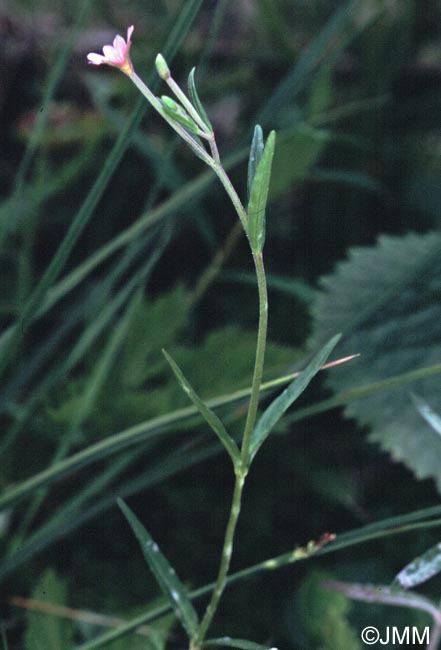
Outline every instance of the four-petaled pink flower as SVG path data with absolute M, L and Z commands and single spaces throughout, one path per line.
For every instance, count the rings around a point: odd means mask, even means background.
M 113 45 L 105 45 L 103 48 L 103 55 L 92 53 L 87 54 L 88 63 L 96 65 L 107 64 L 121 69 L 126 74 L 130 76 L 133 74 L 133 66 L 129 54 L 131 43 L 131 38 L 134 28 L 133 26 L 130 26 L 127 31 L 127 42 L 119 34 L 114 37 Z

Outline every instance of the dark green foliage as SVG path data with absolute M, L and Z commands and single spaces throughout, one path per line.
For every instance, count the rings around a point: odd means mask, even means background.
M 344 595 L 331 592 L 322 584 L 331 576 L 317 570 L 310 573 L 298 590 L 296 597 L 296 618 L 299 622 L 303 633 L 308 641 L 305 647 L 310 647 L 311 642 L 324 650 L 361 650 L 362 646 L 357 631 L 352 627 L 347 618 L 351 608 L 351 602 Z
M 221 446 L 177 382 L 160 351 L 165 346 L 199 399 L 209 404 L 234 439 L 240 439 L 245 411 L 244 400 L 215 401 L 249 385 L 254 362 L 257 303 L 245 238 L 229 246 L 233 212 L 213 174 L 180 143 L 116 70 L 88 67 L 84 57 L 135 22 L 132 53 L 137 73 L 158 93 L 154 59 L 161 50 L 179 82 L 188 77 L 188 95 L 209 128 L 212 123 L 220 150 L 244 205 L 263 149 L 261 131 L 254 131 L 255 164 L 246 169 L 254 125 L 277 132 L 268 201 L 265 251 L 270 297 L 270 336 L 265 365 L 265 380 L 293 371 L 305 356 L 307 332 L 313 329 L 309 351 L 314 353 L 339 330 L 344 334 L 331 358 L 359 352 L 361 358 L 319 374 L 277 426 L 253 464 L 233 558 L 234 570 L 293 549 L 327 531 L 336 532 L 341 551 L 307 560 L 332 566 L 334 578 L 390 584 L 401 566 L 409 577 L 416 557 L 426 577 L 438 570 L 439 509 L 424 509 L 439 500 L 428 476 L 440 487 L 439 374 L 369 395 L 345 407 L 352 422 L 329 410 L 304 422 L 305 412 L 337 392 L 343 404 L 346 391 L 439 362 L 440 155 L 439 4 L 434 0 L 389 2 L 318 0 L 294 3 L 289 0 L 148 3 L 132 0 L 116 9 L 111 4 L 16 0 L 5 3 L 0 112 L 2 151 L 0 155 L 0 419 L 0 498 L 8 507 L 0 513 L 0 569 L 4 650 L 37 650 L 32 643 L 62 650 L 89 644 L 106 632 L 29 611 L 22 618 L 4 602 L 11 595 L 34 596 L 42 583 L 49 601 L 132 617 L 143 614 L 156 589 L 139 569 L 144 560 L 114 501 L 119 495 L 130 502 L 187 585 L 200 586 L 212 581 L 224 529 L 232 472 Z M 210 642 L 220 648 L 227 632 L 237 648 L 357 648 L 365 608 L 318 586 L 322 575 L 297 591 L 303 574 L 301 565 L 239 582 L 228 591 Z M 150 637 L 122 637 L 108 649 L 166 648 L 172 616 Z M 391 516 L 390 527 L 419 526 L 405 537 L 384 538 L 374 522 Z M 439 600 L 439 575 L 418 587 L 434 601 Z M 253 240 L 257 249 L 263 247 L 263 211 L 258 207 Z M 367 445 L 365 433 L 411 469 L 393 463 L 373 445 Z M 347 532 L 367 524 L 371 544 L 353 546 L 359 533 Z M 275 396 L 268 392 L 259 410 L 260 423 Z M 177 625 L 170 635 L 170 646 L 184 647 Z M 294 616 L 291 599 L 296 591 L 300 605 Z M 291 632 L 300 620 L 307 624 L 301 634 Z M 351 249 L 350 260 L 332 271 Z M 202 292 L 198 281 L 210 277 Z
M 25 650 L 42 650 L 43 647 L 47 650 L 71 650 L 73 633 L 71 622 L 57 616 L 44 613 L 30 612 L 27 617 L 27 626 L 24 646 Z M 32 594 L 32 598 L 38 601 L 46 602 L 50 605 L 59 606 L 65 606 L 67 593 L 66 586 L 63 580 L 52 570 L 48 569 L 41 578 L 39 582 L 35 587 Z
M 408 235 L 404 237 L 381 237 L 376 247 L 352 249 L 349 261 L 340 264 L 335 274 L 322 280 L 322 286 L 325 290 L 314 307 L 315 331 L 312 343 L 316 346 L 338 328 L 343 330 L 343 336 L 337 352 L 342 356 L 360 352 L 360 359 L 330 375 L 329 380 L 335 390 L 343 391 L 357 384 L 361 386 L 410 371 L 434 365 L 440 361 L 439 348 L 441 330 L 438 263 L 441 251 L 441 237 L 436 233 L 424 235 Z M 441 489 L 441 446 L 439 434 L 422 419 L 409 395 L 409 388 L 404 386 L 390 391 L 386 390 L 353 402 L 347 408 L 345 412 L 371 428 L 370 438 L 392 453 L 394 459 L 403 461 L 421 478 L 433 477 Z M 415 387 L 419 395 L 429 402 L 436 404 L 439 397 L 439 376 L 420 380 Z

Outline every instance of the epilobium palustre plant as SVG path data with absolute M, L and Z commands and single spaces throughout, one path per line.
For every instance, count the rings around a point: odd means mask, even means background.
M 255 360 L 248 406 L 243 433 L 239 443 L 234 439 L 215 412 L 198 396 L 175 362 L 165 350 L 164 355 L 181 386 L 207 423 L 218 437 L 231 459 L 235 479 L 230 511 L 222 549 L 218 573 L 208 604 L 201 618 L 196 611 L 186 589 L 143 525 L 122 500 L 119 504 L 139 541 L 146 559 L 156 579 L 168 598 L 188 637 L 190 650 L 198 650 L 208 643 L 206 636 L 226 586 L 245 482 L 252 462 L 262 444 L 289 406 L 296 400 L 323 365 L 339 339 L 336 335 L 315 356 L 303 372 L 269 406 L 258 419 L 259 396 L 262 382 L 267 334 L 268 310 L 267 287 L 263 257 L 265 237 L 265 213 L 275 146 L 275 131 L 270 132 L 265 143 L 261 127 L 256 126 L 250 152 L 248 168 L 248 203 L 245 207 L 222 164 L 212 125 L 200 101 L 195 85 L 194 68 L 189 74 L 187 95 L 175 81 L 163 56 L 158 54 L 156 60 L 156 69 L 175 97 L 156 97 L 135 72 L 130 56 L 131 39 L 134 29 L 132 25 L 127 31 L 127 41 L 117 34 L 112 45 L 104 46 L 102 55 L 94 53 L 88 55 L 89 63 L 95 65 L 106 64 L 120 69 L 135 85 L 155 110 L 187 144 L 195 154 L 214 171 L 228 194 L 248 240 L 256 274 L 259 305 Z M 224 638 L 216 640 L 218 644 L 242 648 L 247 642 Z M 329 535 L 315 545 L 307 546 L 310 553 L 333 537 Z

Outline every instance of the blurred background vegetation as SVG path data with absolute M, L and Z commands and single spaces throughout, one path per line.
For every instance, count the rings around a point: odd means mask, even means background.
M 132 57 L 139 76 L 153 79 L 154 61 L 187 3 L 180 0 L 8 1 L 0 3 L 0 130 L 0 307 L 2 358 L 0 488 L 19 483 L 68 456 L 122 430 L 188 404 L 159 353 L 162 347 L 169 349 L 203 397 L 214 397 L 248 385 L 252 367 L 257 301 L 246 240 L 235 232 L 235 217 L 222 188 L 151 110 L 142 115 L 136 90 L 117 70 L 87 67 L 86 56 L 135 24 Z M 398 250 L 405 235 L 438 232 L 441 212 L 441 10 L 437 0 L 226 0 L 204 0 L 171 65 L 175 79 L 183 83 L 194 65 L 199 92 L 216 130 L 218 144 L 240 194 L 246 196 L 246 156 L 255 123 L 279 132 L 271 202 L 267 217 L 266 264 L 269 279 L 270 321 L 267 378 L 292 370 L 306 354 L 310 337 L 320 338 L 320 278 L 331 273 L 352 247 L 375 247 L 379 234 L 393 236 Z M 3 513 L 0 525 L 2 615 L 10 648 L 33 650 L 28 613 L 5 603 L 11 596 L 30 596 L 49 568 L 56 573 L 69 606 L 128 617 L 159 595 L 135 542 L 113 501 L 125 495 L 187 585 L 200 586 L 215 576 L 232 485 L 229 466 L 203 426 L 185 423 L 35 491 Z M 264 448 L 250 476 L 233 562 L 234 570 L 302 545 L 326 531 L 337 533 L 438 502 L 436 471 L 415 470 L 405 453 L 386 443 L 395 459 L 405 460 L 418 476 L 367 440 L 371 422 L 347 418 L 335 410 L 293 424 L 288 418 Z M 285 648 L 353 648 L 363 624 L 409 624 L 410 613 L 340 604 L 319 590 L 320 576 L 387 584 L 405 563 L 437 541 L 436 530 L 371 543 L 241 583 L 228 590 L 213 629 L 213 636 L 226 633 Z M 67 252 L 43 288 L 39 285 L 76 215 L 84 215 Z M 300 401 L 305 407 L 332 394 L 321 377 Z M 92 637 L 98 629 L 70 622 L 76 643 Z M 422 355 L 396 370 L 419 368 L 429 361 Z M 106 173 L 109 157 L 119 163 L 98 187 L 95 180 Z M 412 270 L 416 255 L 411 246 L 401 264 Z M 119 162 L 113 149 L 130 121 L 131 130 L 121 142 Z M 172 628 L 171 647 L 183 647 L 177 628 Z M 241 412 L 225 412 L 239 432 Z M 426 593 L 439 596 L 440 580 L 432 581 Z M 123 648 L 144 647 L 134 636 Z M 393 338 L 400 349 L 407 347 L 397 331 Z M 364 270 L 366 284 L 378 268 Z M 362 352 L 356 338 L 349 353 Z M 430 297 L 439 301 L 439 281 Z M 440 321 L 434 306 L 429 322 Z

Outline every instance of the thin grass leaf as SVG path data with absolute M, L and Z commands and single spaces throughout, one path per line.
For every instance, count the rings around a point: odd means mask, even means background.
M 26 178 L 39 145 L 45 128 L 48 122 L 50 113 L 48 108 L 56 92 L 69 61 L 74 43 L 77 41 L 79 32 L 82 28 L 87 15 L 93 4 L 92 0 L 83 0 L 76 12 L 76 20 L 73 28 L 68 35 L 61 40 L 60 44 L 60 48 L 55 57 L 54 62 L 49 71 L 45 87 L 41 101 L 41 108 L 36 117 L 36 121 L 15 178 L 12 193 L 12 200 L 16 200 L 23 190 Z
M 389 518 L 349 532 L 338 535 L 337 539 L 318 549 L 313 555 L 317 556 L 333 552 L 378 538 L 399 534 L 424 527 L 441 526 L 441 519 L 435 520 L 420 521 L 426 517 L 430 517 L 436 514 L 441 514 L 441 506 L 435 506 L 403 515 L 399 517 Z M 74 650 L 96 650 L 105 646 L 112 641 L 128 635 L 141 625 L 152 622 L 169 613 L 172 608 L 164 605 L 144 613 L 113 630 L 106 632 L 93 640 L 77 646 Z M 307 560 L 311 556 L 299 553 L 295 549 L 288 552 L 248 567 L 228 576 L 226 584 L 230 585 L 267 571 L 273 571 L 296 562 Z M 189 597 L 194 600 L 211 592 L 215 583 L 210 583 L 189 593 Z M 407 596 L 412 595 L 406 591 Z
M 118 505 L 127 519 L 141 546 L 145 558 L 149 566 L 159 585 L 169 600 L 179 620 L 190 638 L 194 637 L 198 628 L 198 616 L 191 602 L 186 589 L 177 576 L 175 572 L 150 535 L 129 507 L 120 499 L 118 499 Z
M 146 111 L 147 104 L 141 95 L 137 101 L 131 116 L 127 121 L 116 142 L 108 156 L 101 172 L 92 186 L 49 265 L 44 273 L 25 306 L 19 318 L 8 332 L 8 345 L 0 345 L 0 376 L 16 352 L 23 335 L 23 329 L 28 326 L 38 313 L 50 287 L 60 274 L 82 232 L 89 222 L 97 205 L 130 143 L 132 135 L 138 127 Z M 162 50 L 167 59 L 171 61 L 188 32 L 202 4 L 202 0 L 190 0 L 184 7 L 168 36 L 167 40 Z M 153 92 L 159 86 L 160 80 L 155 73 L 147 83 Z
M 342 336 L 338 334 L 331 339 L 314 357 L 302 373 L 270 404 L 261 417 L 252 434 L 250 448 L 250 461 L 252 460 L 260 447 L 268 436 L 270 432 L 286 411 L 303 392 L 313 378 L 318 372 Z
M 68 458 L 38 473 L 15 486 L 8 489 L 0 496 L 0 510 L 13 505 L 30 494 L 41 486 L 52 484 L 80 469 L 129 447 L 141 444 L 149 439 L 180 428 L 185 423 L 197 422 L 198 413 L 196 407 L 185 407 L 148 420 L 110 436 L 80 451 Z M 441 373 L 441 363 L 420 369 L 352 390 L 343 392 L 335 397 L 297 411 L 291 418 L 291 422 L 299 421 L 317 413 L 321 413 L 373 393 L 390 389 Z M 208 406 L 214 409 L 235 405 L 250 397 L 250 387 L 208 400 Z M 299 372 L 291 374 L 262 384 L 261 391 L 273 390 L 299 376 Z
M 255 171 L 250 193 L 250 197 L 247 210 L 248 214 L 248 233 L 252 249 L 255 254 L 260 254 L 264 246 L 265 236 L 265 213 L 268 196 L 275 145 L 275 131 L 271 131 L 267 139 L 263 153 Z
M 333 63 L 345 48 L 363 31 L 375 20 L 378 13 L 372 12 L 372 17 L 367 19 L 362 25 L 355 25 L 354 17 L 360 4 L 360 0 L 350 0 L 346 4 L 333 13 L 329 20 L 305 49 L 285 78 L 280 83 L 259 113 L 258 118 L 259 123 L 267 124 L 271 119 L 272 123 L 282 107 L 293 103 L 322 62 L 325 57 L 329 65 Z
M 222 422 L 219 418 L 196 393 L 185 377 L 177 364 L 164 349 L 163 353 L 181 387 L 217 436 L 229 454 L 234 464 L 240 460 L 240 453 L 236 443 L 226 430 Z
M 250 195 L 251 189 L 256 171 L 261 159 L 264 149 L 263 131 L 260 125 L 256 125 L 255 128 L 249 154 L 247 186 L 248 190 L 248 198 Z
M 213 128 L 208 116 L 200 100 L 196 89 L 194 77 L 196 68 L 194 66 L 189 75 L 188 80 L 188 90 L 190 99 L 194 107 L 197 111 L 199 115 L 210 131 L 213 131 Z
M 51 518 L 45 522 L 35 531 L 12 553 L 3 558 L 0 564 L 0 582 L 32 558 L 114 506 L 117 496 L 125 499 L 148 489 L 187 469 L 216 455 L 221 451 L 218 443 L 212 443 L 189 452 L 186 442 L 172 453 L 167 453 L 164 458 L 156 459 L 152 466 L 118 485 L 112 485 L 128 467 L 153 445 L 150 443 L 134 450 L 115 460 L 82 490 L 70 499 L 64 502 Z
M 6 634 L 5 626 L 3 621 L 1 621 L 1 625 L 0 627 L 1 631 L 1 635 L 2 645 L 3 650 L 8 650 L 9 648 L 7 639 Z
M 222 638 L 208 639 L 203 643 L 203 647 L 221 647 L 236 648 L 240 650 L 276 650 L 276 648 L 273 648 L 268 645 L 259 644 L 248 640 L 234 638 L 228 637 L 220 637 Z
M 441 572 L 441 543 L 438 543 L 416 558 L 402 569 L 397 575 L 392 583 L 392 587 L 400 587 L 406 589 L 410 589 L 424 582 Z

